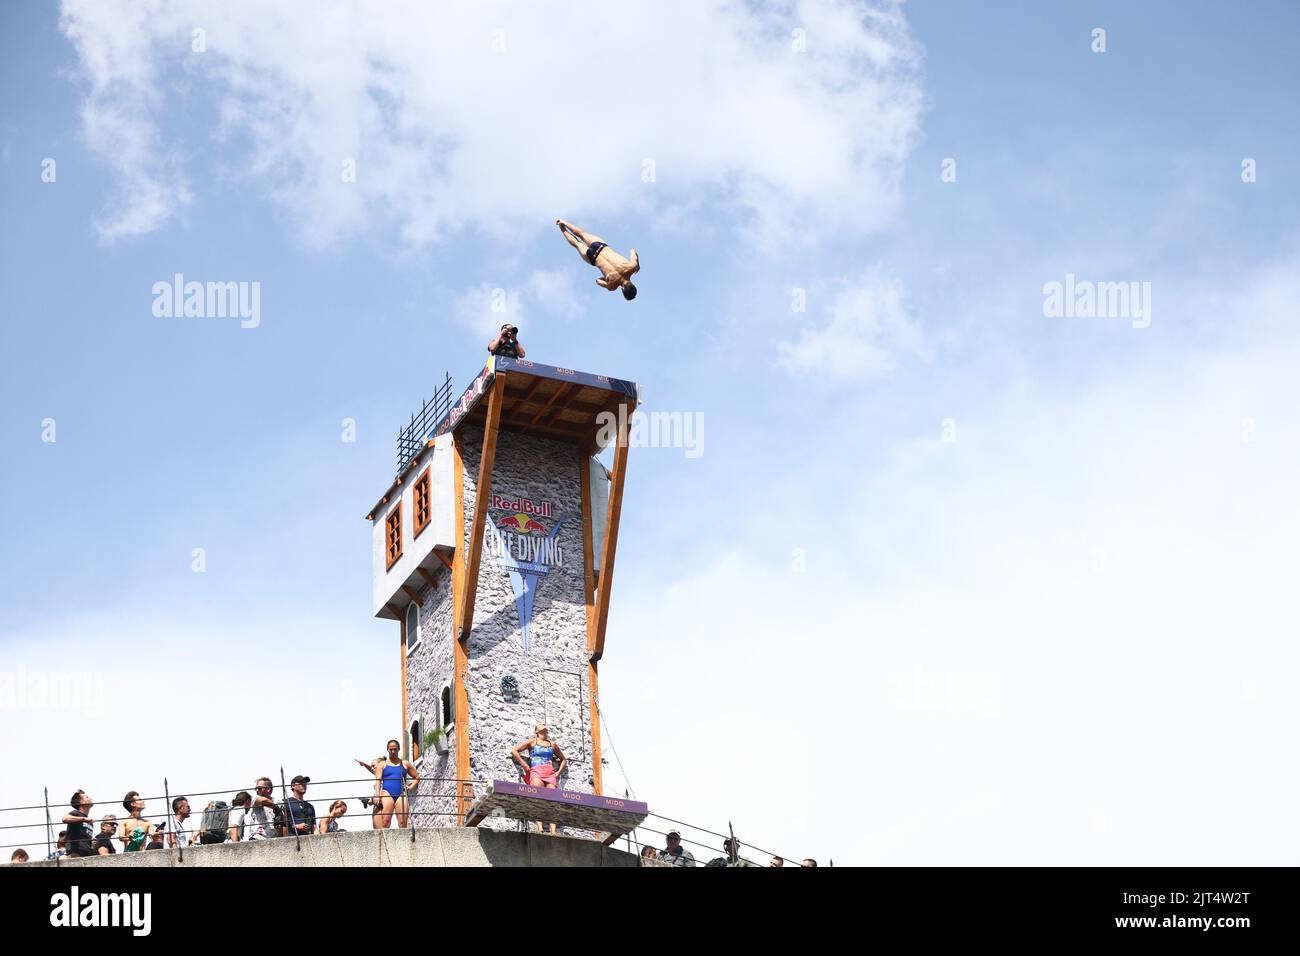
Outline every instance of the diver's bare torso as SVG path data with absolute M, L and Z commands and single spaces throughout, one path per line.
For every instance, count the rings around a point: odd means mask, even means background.
M 623 281 L 630 278 L 639 271 L 639 262 L 636 258 L 636 249 L 631 249 L 633 259 L 627 258 L 605 246 L 598 251 L 595 264 L 602 274 L 601 278 L 597 279 L 597 284 L 612 291 L 620 286 Z

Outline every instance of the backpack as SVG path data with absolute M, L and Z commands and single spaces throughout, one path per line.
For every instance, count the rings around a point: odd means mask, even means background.
M 146 828 L 142 826 L 133 830 L 128 840 L 125 850 L 126 852 L 139 851 L 141 850 L 147 838 Z
M 203 837 L 207 837 L 209 842 L 223 842 L 228 838 L 230 807 L 223 801 L 213 801 L 208 803 L 203 812 L 201 829 Z

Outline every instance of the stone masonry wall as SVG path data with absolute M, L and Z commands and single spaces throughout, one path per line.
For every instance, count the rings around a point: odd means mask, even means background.
M 592 793 L 591 737 L 589 723 L 583 567 L 580 452 L 570 444 L 504 431 L 497 438 L 492 494 L 552 504 L 552 516 L 537 519 L 547 533 L 562 521 L 557 535 L 562 561 L 537 581 L 527 653 L 524 649 L 518 611 L 510 577 L 485 545 L 481 561 L 472 635 L 469 642 L 468 721 L 472 778 L 518 781 L 520 773 L 510 758 L 510 748 L 533 735 L 535 722 L 545 721 L 569 762 L 560 787 Z M 437 590 L 423 595 L 426 605 L 421 617 L 421 645 L 408 657 L 408 713 L 434 715 L 438 694 L 452 672 L 452 617 L 450 575 L 443 573 Z M 466 542 L 471 528 L 483 430 L 468 424 L 459 430 L 464 467 L 464 530 Z M 454 810 L 453 784 L 422 786 L 416 812 Z M 455 740 L 446 756 L 429 753 L 419 762 L 423 777 L 455 777 Z M 518 700 L 509 700 L 502 692 L 502 679 L 508 675 L 518 684 Z M 452 816 L 419 816 L 419 824 L 451 825 Z M 486 825 L 515 829 L 515 821 L 487 821 Z M 489 507 L 489 517 L 499 519 L 510 512 Z M 475 784 L 476 796 L 484 785 Z
M 533 436 L 501 431 L 498 437 L 493 473 L 492 493 L 552 503 L 552 517 L 539 519 L 548 532 L 562 519 L 559 539 L 564 561 L 538 583 L 532 617 L 529 652 L 523 652 L 520 623 L 509 576 L 486 551 L 481 562 L 474 628 L 469 644 L 472 777 L 490 779 L 519 780 L 518 769 L 510 759 L 510 747 L 533 736 L 535 722 L 547 721 L 552 737 L 568 757 L 568 766 L 558 785 L 566 789 L 592 793 L 591 747 L 588 714 L 585 606 L 584 602 L 580 460 L 576 446 Z M 465 533 L 468 537 L 475 500 L 482 432 L 463 433 Z M 501 681 L 508 673 L 518 681 L 519 699 L 512 703 L 502 698 Z M 489 507 L 489 515 L 499 518 L 504 512 Z
M 452 578 L 448 570 L 438 573 L 436 589 L 426 586 L 419 595 L 424 604 L 420 614 L 420 642 L 407 656 L 408 721 L 422 715 L 428 730 L 440 723 L 441 690 L 453 677 L 452 612 L 453 597 Z M 421 757 L 417 764 L 422 780 L 413 808 L 416 826 L 449 826 L 454 824 L 455 802 L 455 785 L 449 780 L 455 776 L 455 736 L 448 733 L 448 754 L 425 749 L 421 741 Z

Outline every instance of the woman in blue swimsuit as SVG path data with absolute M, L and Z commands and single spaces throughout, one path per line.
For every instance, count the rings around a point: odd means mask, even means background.
M 410 762 L 400 757 L 400 742 L 394 739 L 387 742 L 387 759 L 376 762 L 375 771 L 376 790 L 373 802 L 379 807 L 374 814 L 373 825 L 375 829 L 387 829 L 390 825 L 395 810 L 400 828 L 407 828 L 409 821 L 409 804 L 406 792 L 417 788 L 420 778 L 417 770 Z

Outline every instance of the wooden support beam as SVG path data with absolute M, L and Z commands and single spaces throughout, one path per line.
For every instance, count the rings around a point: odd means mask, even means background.
M 443 553 L 435 548 L 433 552 L 438 559 L 449 571 L 453 571 L 453 562 L 446 557 Z
M 531 402 L 541 385 L 550 380 L 539 376 L 534 378 L 532 385 L 527 388 L 523 395 L 515 399 L 514 405 L 521 406 Z
M 435 589 L 438 587 L 438 579 L 423 567 L 418 567 L 417 570 L 420 575 L 429 587 Z
M 531 419 L 530 424 L 535 425 L 546 415 L 558 410 L 560 400 L 576 388 L 578 384 L 571 382 L 565 382 L 556 391 L 547 401 L 541 410 Z
M 599 571 L 599 588 L 595 609 L 595 631 L 589 659 L 597 662 L 603 655 L 606 626 L 607 622 L 623 492 L 626 474 L 629 448 L 628 433 L 632 409 L 624 403 L 625 412 L 618 413 L 618 430 L 614 458 L 614 464 Z
M 491 390 L 484 430 L 478 479 L 475 490 L 475 504 L 467 540 L 462 539 L 455 553 L 455 563 L 458 573 L 454 575 L 454 591 L 453 606 L 455 694 L 456 698 L 454 718 L 457 742 L 457 825 L 461 826 L 472 803 L 472 786 L 469 781 L 471 765 L 469 748 L 468 679 L 467 643 L 471 632 L 488 501 L 491 493 L 491 478 L 506 382 L 505 373 L 497 373 Z M 453 463 L 456 507 L 463 528 L 464 513 L 463 462 L 459 440 L 454 441 L 455 454 Z
M 455 735 L 455 776 L 461 782 L 457 784 L 457 816 L 454 824 L 461 827 L 472 801 L 472 790 L 467 793 L 465 782 L 470 776 L 470 759 L 467 709 L 468 705 L 467 685 L 468 663 L 465 645 L 459 640 L 453 639 L 453 719 Z M 462 595 L 464 590 L 464 563 L 467 549 L 464 545 L 463 461 L 460 436 L 453 436 L 454 527 L 458 528 L 458 545 L 455 550 L 452 574 L 453 596 L 453 635 L 459 633 L 461 626 Z
M 577 423 L 554 418 L 543 425 L 539 425 L 527 420 L 522 416 L 512 416 L 502 418 L 501 427 L 508 430 L 513 428 L 534 434 L 545 431 L 555 432 L 573 438 L 584 436 L 590 428 L 586 423 Z
M 491 494 L 492 474 L 505 386 L 505 374 L 498 373 L 490 395 L 488 411 L 484 429 L 479 471 L 475 491 L 475 501 L 469 539 L 466 543 L 465 584 L 462 600 L 463 605 L 457 637 L 461 641 L 467 640 L 473 624 L 473 617 L 488 504 Z
M 422 610 L 423 604 L 415 591 L 404 584 L 401 589 L 411 601 L 417 604 Z
M 406 647 L 407 643 L 405 614 L 399 617 L 400 626 L 401 682 L 402 732 L 395 736 L 399 741 L 404 740 L 406 731 L 409 727 L 408 718 L 407 671 L 407 660 Z
M 580 471 L 582 514 L 584 594 L 586 628 L 587 632 L 589 718 L 591 732 L 593 779 L 593 793 L 603 794 L 602 764 L 598 696 L 598 676 L 595 662 L 589 657 L 594 649 L 595 621 L 594 594 L 592 508 L 590 490 L 590 457 L 584 453 L 580 456 Z
M 593 414 L 605 408 L 611 404 L 617 404 L 625 399 L 622 394 L 612 394 L 609 399 L 601 398 L 594 401 L 579 401 L 576 393 L 581 392 L 583 386 L 573 383 L 561 383 L 559 388 L 545 403 L 544 408 L 561 408 L 585 415 Z M 557 402 L 563 389 L 569 389 L 569 394 L 565 396 L 563 402 Z M 517 408 L 523 403 L 516 401 L 513 407 Z M 530 414 L 520 411 L 521 416 Z M 541 413 L 531 413 L 536 415 Z
M 593 794 L 603 795 L 603 772 L 600 727 L 599 692 L 597 660 L 589 656 L 588 664 L 589 717 L 591 724 Z

